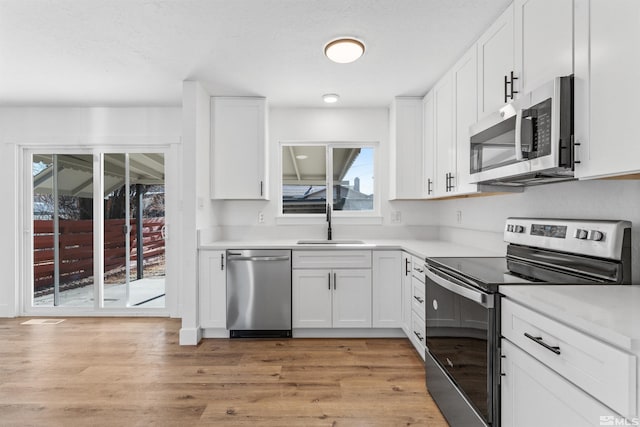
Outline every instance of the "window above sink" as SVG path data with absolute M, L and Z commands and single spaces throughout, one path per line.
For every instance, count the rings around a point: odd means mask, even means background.
M 347 216 L 358 217 L 379 215 L 379 198 L 375 178 L 377 143 L 358 143 L 337 142 L 333 143 L 281 143 L 280 155 L 281 175 L 279 214 L 284 217 L 310 217 L 325 218 L 327 204 L 331 205 L 335 217 Z M 327 198 L 327 189 L 332 190 Z

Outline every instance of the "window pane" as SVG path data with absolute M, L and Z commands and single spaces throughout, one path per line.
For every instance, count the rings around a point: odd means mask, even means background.
M 284 214 L 311 214 L 324 213 L 326 209 L 326 146 L 282 146 L 282 201 Z
M 372 211 L 374 198 L 374 149 L 369 147 L 363 148 L 333 148 L 332 156 L 333 160 L 333 209 L 345 211 Z

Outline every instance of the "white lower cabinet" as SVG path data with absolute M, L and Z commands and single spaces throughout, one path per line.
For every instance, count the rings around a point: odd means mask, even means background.
M 292 322 L 294 328 L 368 328 L 372 327 L 371 304 L 371 269 L 315 269 L 311 270 L 301 269 L 293 269 L 292 274 L 293 317 Z
M 537 427 L 541 426 L 552 427 L 608 425 L 601 422 L 613 414 L 611 410 L 583 391 L 507 340 L 502 339 L 501 416 L 501 426 L 506 427 Z
M 200 326 L 203 328 L 226 328 L 226 268 L 225 251 L 207 251 L 199 251 L 199 308 Z
M 401 254 L 398 250 L 393 251 L 373 251 L 373 263 L 372 270 L 373 274 L 372 293 L 372 326 L 375 328 L 402 327 L 403 323 L 402 312 L 402 283 L 400 274 L 402 265 L 401 262 Z
M 328 328 L 332 327 L 332 295 L 331 270 L 325 269 L 318 270 L 292 270 L 292 326 L 295 328 Z
M 412 299 L 412 256 L 406 252 L 402 252 L 401 259 L 401 264 L 402 268 L 401 272 L 402 294 L 402 326 L 403 330 L 408 337 L 411 333 Z
M 334 270 L 333 275 L 333 305 L 332 309 L 333 317 L 333 328 L 372 328 L 372 309 L 371 305 L 372 297 L 372 282 L 371 270 L 345 270 Z
M 503 297 L 501 311 L 501 365 L 502 426 L 558 426 L 601 425 L 602 417 L 637 417 L 637 357 L 554 318 L 554 312 L 540 312 L 512 300 Z
M 410 313 L 410 323 L 408 331 L 405 331 L 410 340 L 421 357 L 424 361 L 426 346 L 426 331 L 425 322 L 426 314 L 425 281 L 424 260 L 414 256 L 410 262 L 411 274 L 407 284 L 408 292 L 405 303 Z

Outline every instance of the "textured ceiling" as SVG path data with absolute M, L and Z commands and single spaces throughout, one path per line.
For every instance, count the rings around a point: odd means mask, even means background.
M 330 92 L 340 93 L 340 107 L 387 106 L 395 95 L 423 95 L 435 82 L 509 4 L 507 0 L 0 0 L 0 105 L 180 105 L 183 79 L 200 80 L 212 95 L 265 95 L 274 106 L 322 106 L 321 95 Z M 322 55 L 324 43 L 340 35 L 352 35 L 366 42 L 367 50 L 363 58 L 353 64 L 333 64 Z

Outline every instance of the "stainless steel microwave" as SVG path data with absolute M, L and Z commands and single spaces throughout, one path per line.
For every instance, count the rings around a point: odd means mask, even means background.
M 540 87 L 522 96 L 481 121 L 470 127 L 470 183 L 516 186 L 531 185 L 574 179 L 574 124 L 573 75 L 556 78 Z

